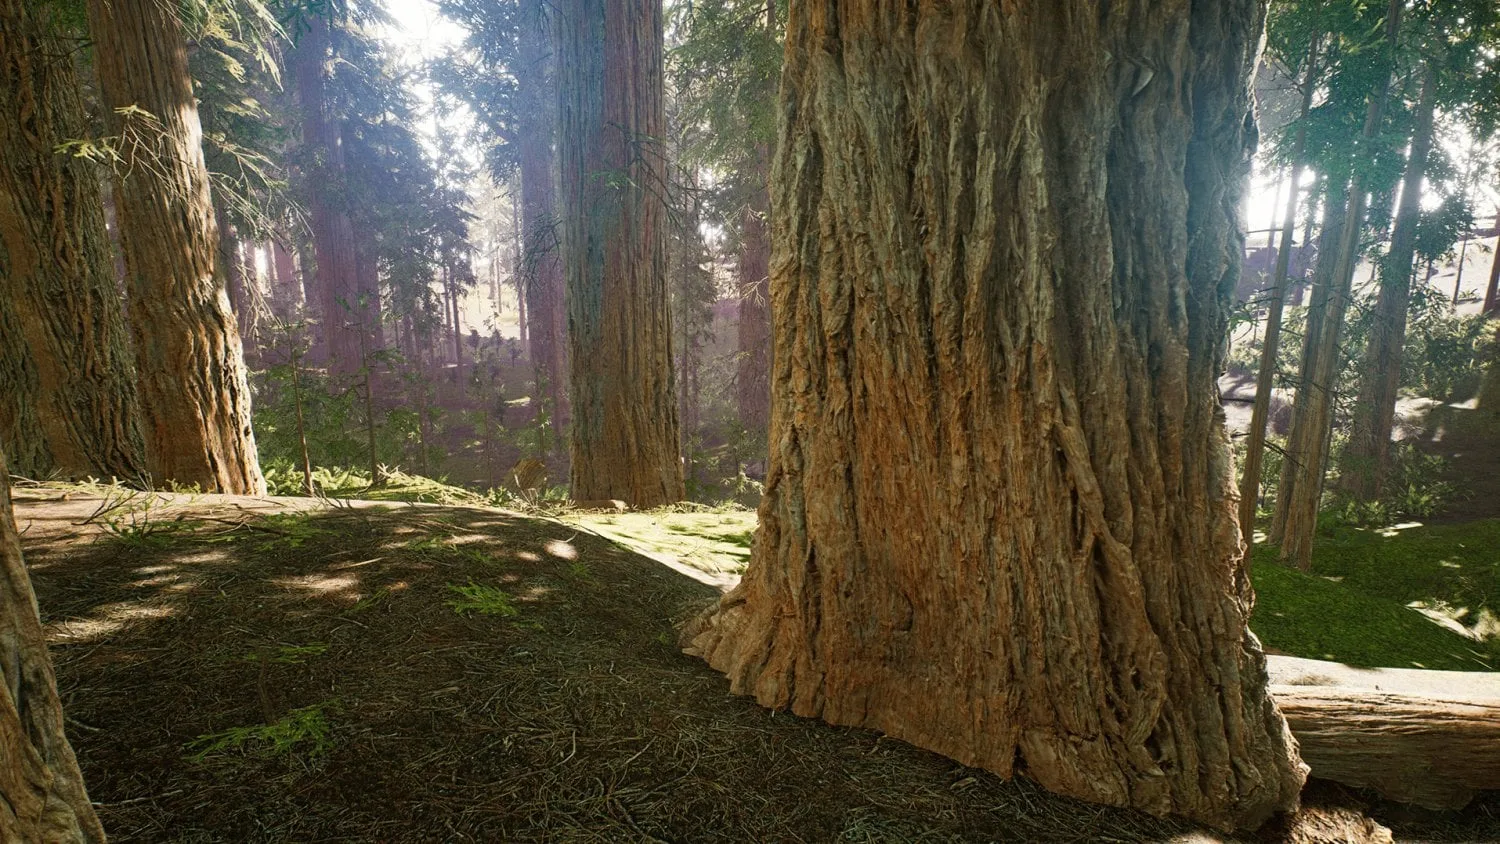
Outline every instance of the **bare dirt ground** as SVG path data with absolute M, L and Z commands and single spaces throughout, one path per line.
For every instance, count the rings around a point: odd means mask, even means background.
M 1193 826 L 1052 796 L 1023 779 L 1006 782 L 871 732 L 838 728 L 770 712 L 727 694 L 725 680 L 677 650 L 675 624 L 717 596 L 716 588 L 572 525 L 490 509 L 186 496 L 106 498 L 44 489 L 18 490 L 17 517 L 53 650 L 70 733 L 106 829 L 115 841 L 251 842 L 590 841 L 1230 841 Z M 1361 810 L 1416 840 L 1500 841 L 1500 802 L 1485 799 L 1461 815 L 1405 811 L 1332 786 L 1312 786 L 1300 838 L 1281 825 L 1248 840 L 1335 840 Z

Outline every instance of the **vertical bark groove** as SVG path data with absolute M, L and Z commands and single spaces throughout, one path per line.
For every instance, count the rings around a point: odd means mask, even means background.
M 791 7 L 773 183 L 771 288 L 774 337 L 770 468 L 751 565 L 741 585 L 685 631 L 689 649 L 729 676 L 732 691 L 801 715 L 872 728 L 1004 775 L 1024 773 L 1062 794 L 1244 827 L 1295 806 L 1305 770 L 1267 690 L 1263 652 L 1245 626 L 1252 598 L 1241 563 L 1226 439 L 1214 384 L 1242 243 L 1236 214 L 1249 164 L 1248 80 L 1265 12 L 1262 2 L 1058 2 L 1044 13 L 977 0 L 934 6 L 867 0 L 816 0 Z
M 128 316 L 134 341 L 149 467 L 154 482 L 198 487 L 209 492 L 264 494 L 266 485 L 259 469 L 251 423 L 250 400 L 239 335 L 217 260 L 218 234 L 201 143 L 202 134 L 188 69 L 184 35 L 171 7 L 153 0 L 89 0 L 90 29 L 95 38 L 101 88 L 114 133 L 122 138 L 122 162 L 116 179 L 121 241 L 126 260 L 130 301 Z
M 665 257 L 666 169 L 663 153 L 664 142 L 662 11 L 660 5 L 614 0 L 569 0 L 559 13 L 560 131 L 564 264 L 568 318 L 572 423 L 570 427 L 572 495 L 579 500 L 619 499 L 639 508 L 679 501 L 683 494 Z
M 88 130 L 70 43 L 58 30 L 48 7 L 30 8 L 20 0 L 0 0 L 0 148 L 6 151 L 0 163 L 0 296 L 6 300 L 25 351 L 16 350 L 34 370 L 35 391 L 29 400 L 7 391 L 6 401 L 30 401 L 35 405 L 20 412 L 33 415 L 38 429 L 26 434 L 0 427 L 0 438 L 13 439 L 12 450 L 46 452 L 41 466 L 31 457 L 20 462 L 24 472 L 44 471 L 70 477 L 120 478 L 139 483 L 147 474 L 131 354 L 116 286 L 100 188 L 89 164 L 57 151 L 62 142 L 87 136 Z
M 74 753 L 65 736 L 62 708 L 40 618 L 22 554 L 12 508 L 5 456 L 0 452 L 0 764 L 0 841 L 50 844 L 105 841 L 104 833 L 87 795 Z

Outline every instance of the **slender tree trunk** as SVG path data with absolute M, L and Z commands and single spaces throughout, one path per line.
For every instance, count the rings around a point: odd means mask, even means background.
M 73 62 L 74 42 L 60 31 L 50 6 L 35 7 L 24 0 L 0 0 L 0 151 L 0 305 L 5 363 L 0 364 L 0 402 L 12 406 L 0 412 L 0 443 L 7 443 L 23 474 L 60 474 L 67 477 L 119 478 L 142 484 L 147 473 L 134 368 L 120 303 L 98 178 L 89 164 L 57 151 L 61 143 L 90 134 Z
M 1304 462 L 1303 456 L 1327 447 L 1314 444 L 1325 440 L 1328 433 L 1300 423 L 1300 411 L 1314 406 L 1311 397 L 1315 372 L 1320 371 L 1318 358 L 1320 339 L 1329 314 L 1338 247 L 1343 237 L 1348 201 L 1346 176 L 1328 176 L 1325 183 L 1324 210 L 1322 227 L 1318 237 L 1317 262 L 1312 272 L 1296 385 L 1297 397 L 1293 405 L 1282 471 L 1278 484 L 1276 502 L 1268 538 L 1272 544 L 1281 544 L 1291 503 L 1303 479 L 1317 486 L 1313 497 L 1321 497 L 1322 470 Z M 1347 300 L 1347 290 L 1342 298 Z
M 1497 207 L 1496 216 L 1497 234 L 1489 280 L 1488 280 L 1481 310 L 1482 314 L 1490 315 L 1500 313 L 1500 207 Z
M 1365 351 L 1350 437 L 1340 463 L 1340 488 L 1361 500 L 1373 500 L 1381 495 L 1390 464 L 1392 430 L 1400 380 L 1418 222 L 1421 214 L 1421 193 L 1432 146 L 1436 97 L 1436 75 L 1429 64 L 1423 68 L 1422 91 L 1389 251 L 1380 265 L 1379 285 L 1368 342 Z
M 0 842 L 105 842 L 105 836 L 88 797 L 75 755 L 65 736 L 62 707 L 34 594 L 23 558 L 13 514 L 5 456 L 0 453 Z
M 1366 193 L 1363 170 L 1357 167 L 1341 191 L 1346 202 L 1340 219 L 1333 218 L 1335 191 L 1331 191 L 1314 283 L 1327 289 L 1314 291 L 1314 305 L 1309 310 L 1302 367 L 1273 524 L 1273 541 L 1280 542 L 1280 559 L 1306 571 L 1309 567 L 1329 454 L 1337 374 L 1340 368 L 1339 343 L 1349 302 L 1366 208 Z M 1391 73 L 1387 70 L 1370 95 L 1361 140 L 1356 156 L 1366 154 L 1379 133 Z M 1402 0 L 1390 0 L 1387 16 L 1387 45 L 1394 51 L 1399 30 Z M 1337 221 L 1337 240 L 1329 238 Z
M 359 369 L 360 336 L 364 324 L 355 312 L 359 292 L 353 226 L 347 206 L 344 146 L 338 121 L 328 114 L 325 98 L 325 79 L 330 50 L 328 23 L 321 15 L 311 15 L 309 30 L 298 39 L 293 61 L 302 118 L 303 143 L 308 153 L 306 200 L 308 204 L 316 266 L 312 276 L 308 302 L 316 301 L 322 336 L 321 350 L 326 353 L 330 374 L 347 377 Z
M 114 132 L 124 138 L 122 167 L 116 192 L 131 293 L 129 319 L 134 339 L 149 466 L 155 482 L 198 486 L 206 491 L 262 495 L 266 488 L 257 460 L 241 345 L 221 274 L 216 269 L 218 239 L 183 33 L 171 7 L 151 0 L 90 0 L 88 6 L 103 96 Z M 124 116 L 119 110 L 134 106 L 151 116 Z
M 1317 54 L 1321 39 L 1319 35 L 1310 44 L 1302 83 L 1303 95 L 1299 115 L 1300 124 L 1294 142 L 1289 190 L 1272 279 L 1265 335 L 1263 339 L 1245 458 L 1240 487 L 1239 525 L 1246 548 L 1246 561 L 1254 541 L 1254 523 L 1257 510 L 1267 425 L 1278 356 L 1288 273 L 1296 221 L 1299 193 L 1299 182 L 1306 137 L 1305 121 L 1310 110 L 1315 86 Z
M 567 369 L 566 356 L 567 330 L 565 319 L 562 264 L 558 246 L 556 198 L 553 181 L 554 165 L 553 142 L 556 135 L 556 103 L 553 85 L 551 11 L 544 7 L 544 0 L 526 0 L 522 11 L 524 28 L 521 44 L 521 74 L 517 77 L 526 109 L 518 128 L 522 183 L 521 218 L 524 234 L 520 279 L 524 288 L 520 308 L 540 399 L 544 400 L 550 417 L 554 442 L 560 443 L 569 414 L 566 388 Z
M 559 11 L 560 129 L 564 257 L 570 345 L 572 496 L 580 500 L 620 499 L 633 506 L 648 507 L 680 500 L 683 494 L 665 255 L 667 169 L 664 152 L 662 7 L 658 4 L 608 0 L 564 0 Z
M 1248 86 L 1265 4 L 1060 0 L 1041 15 L 985 0 L 936 4 L 809 0 L 791 6 L 772 206 L 774 340 L 770 469 L 751 564 L 741 585 L 687 631 L 693 649 L 764 705 L 879 731 L 1007 776 L 1022 771 L 1052 790 L 1094 801 L 1186 815 L 1219 826 L 1251 826 L 1295 805 L 1305 770 L 1267 688 L 1263 653 L 1246 626 L 1252 596 L 1240 559 L 1226 434 L 1214 384 L 1244 242 L 1237 217 L 1250 155 Z
M 748 431 L 764 434 L 769 424 L 770 408 L 771 326 L 769 279 L 769 268 L 771 247 L 768 222 L 769 190 L 755 192 L 755 201 L 747 205 L 742 216 L 742 246 L 739 258 L 739 281 L 740 297 L 738 309 L 736 390 L 740 421 Z M 758 160 L 769 163 L 769 151 L 759 151 Z M 767 180 L 769 167 L 765 165 L 759 172 L 759 179 Z

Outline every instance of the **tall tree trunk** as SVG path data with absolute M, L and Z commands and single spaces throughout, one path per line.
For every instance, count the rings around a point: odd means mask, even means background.
M 1297 215 L 1300 174 L 1306 138 L 1306 119 L 1310 109 L 1315 87 L 1317 55 L 1321 37 L 1315 37 L 1310 44 L 1302 82 L 1303 94 L 1299 115 L 1299 124 L 1293 146 L 1290 184 L 1271 283 L 1265 336 L 1263 340 L 1245 459 L 1240 486 L 1239 523 L 1247 558 L 1254 541 L 1254 523 L 1258 505 L 1263 454 L 1279 349 L 1287 281 Z
M 1309 282 L 1310 293 L 1305 320 L 1296 386 L 1298 398 L 1294 403 L 1269 537 L 1271 544 L 1281 544 L 1291 503 L 1303 479 L 1316 486 L 1315 499 L 1321 497 L 1323 471 L 1303 462 L 1302 456 L 1326 448 L 1309 443 L 1325 442 L 1330 432 L 1299 423 L 1299 409 L 1312 408 L 1312 399 L 1302 400 L 1303 393 L 1311 393 L 1316 372 L 1320 371 L 1318 359 L 1323 328 L 1328 316 L 1335 286 L 1333 279 L 1339 245 L 1342 241 L 1348 204 L 1347 180 L 1345 175 L 1329 176 L 1325 182 L 1322 226 L 1318 236 L 1317 261 Z M 1347 288 L 1340 298 L 1347 304 Z
M 1365 172 L 1356 166 L 1346 186 L 1330 191 L 1314 284 L 1326 289 L 1315 290 L 1304 339 L 1304 354 L 1273 521 L 1272 541 L 1280 543 L 1279 559 L 1306 571 L 1310 566 L 1318 513 L 1328 460 L 1337 376 L 1340 368 L 1339 343 L 1349 302 L 1366 208 Z M 1366 155 L 1379 133 L 1390 77 L 1388 69 L 1370 94 L 1361 141 L 1355 156 Z M 1387 45 L 1394 52 L 1399 31 L 1402 0 L 1390 0 L 1387 16 Z M 1335 218 L 1335 193 L 1345 200 L 1342 214 Z M 1337 222 L 1336 240 L 1329 238 Z
M 1267 687 L 1263 652 L 1245 626 L 1253 597 L 1241 563 L 1224 421 L 1215 390 L 1228 307 L 1243 256 L 1238 214 L 1251 148 L 1248 84 L 1265 11 L 1257 0 L 1208 3 L 1060 0 L 1041 15 L 985 0 L 913 5 L 870 0 L 811 0 L 791 6 L 772 206 L 774 340 L 770 469 L 751 564 L 741 585 L 687 631 L 694 649 L 730 678 L 731 690 L 796 714 L 871 728 L 1007 776 L 1021 771 L 1058 793 L 1228 826 L 1252 826 L 1296 804 L 1305 769 Z
M 4 455 L 0 452 L 0 842 L 105 842 L 104 833 L 87 795 L 75 755 L 65 736 L 62 708 L 40 618 L 20 546 L 10 498 L 10 489 Z
M 537 389 L 551 419 L 554 442 L 561 443 L 562 432 L 568 418 L 566 345 L 567 341 L 561 255 L 558 246 L 553 144 L 556 133 L 556 102 L 553 87 L 551 12 L 544 7 L 544 0 L 527 0 L 522 11 L 521 70 L 518 79 L 525 108 L 518 127 L 522 188 L 521 209 L 524 243 L 520 277 L 525 294 L 520 297 L 522 320 L 536 378 Z
M 1497 234 L 1489 280 L 1488 280 L 1481 310 L 1482 314 L 1490 315 L 1500 313 L 1500 207 L 1496 209 L 1496 222 Z
M 24 473 L 124 479 L 141 484 L 147 473 L 134 368 L 113 271 L 114 267 L 98 179 L 90 164 L 57 151 L 61 143 L 90 134 L 73 62 L 73 42 L 58 29 L 51 6 L 34 6 L 24 0 L 0 0 L 0 163 L 0 298 L 10 315 L 1 315 L 6 372 L 0 380 L 12 384 L 35 382 L 29 395 L 7 386 L 0 400 L 13 406 L 0 412 L 0 442 L 7 443 Z M 30 430 L 9 423 L 24 416 L 35 420 Z
M 1436 76 L 1430 64 L 1423 67 L 1422 91 L 1389 250 L 1380 265 L 1379 284 L 1348 443 L 1341 460 L 1339 486 L 1360 500 L 1372 500 L 1381 495 L 1390 464 L 1392 430 L 1400 380 L 1418 223 L 1421 215 L 1421 193 L 1433 140 Z
M 570 428 L 572 496 L 580 500 L 617 499 L 644 508 L 680 500 L 683 495 L 665 255 L 665 192 L 662 11 L 660 4 L 609 0 L 564 0 L 559 13 L 560 131 L 564 258 L 570 347 L 569 362 L 573 419 Z
M 312 15 L 308 30 L 299 39 L 293 55 L 302 125 L 303 144 L 308 153 L 306 200 L 308 204 L 316 264 L 310 280 L 317 296 L 309 290 L 308 303 L 316 301 L 321 327 L 321 351 L 325 352 L 330 374 L 347 377 L 358 371 L 363 322 L 355 312 L 359 289 L 358 285 L 353 224 L 347 206 L 344 146 L 338 119 L 329 115 L 324 91 L 330 47 L 328 23 L 321 15 Z
M 183 33 L 171 6 L 150 0 L 88 0 L 103 99 L 115 133 L 126 139 L 116 194 L 131 294 L 129 319 L 134 339 L 149 466 L 154 482 L 193 485 L 212 492 L 262 495 L 265 491 L 251 428 L 250 398 L 239 338 L 222 276 L 216 269 L 218 239 Z M 150 117 L 120 113 L 130 107 L 146 111 Z
M 753 202 L 747 204 L 742 217 L 742 245 L 739 258 L 739 284 L 740 298 L 738 308 L 736 392 L 740 421 L 748 431 L 763 435 L 769 425 L 770 409 L 771 327 L 769 280 L 769 268 L 771 247 L 767 214 L 769 207 L 769 190 L 756 190 Z M 757 150 L 758 182 L 768 179 L 769 151 Z

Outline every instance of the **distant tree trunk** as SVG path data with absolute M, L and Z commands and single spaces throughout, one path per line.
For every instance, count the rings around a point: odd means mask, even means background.
M 1492 315 L 1500 312 L 1500 207 L 1497 207 L 1496 216 L 1497 234 L 1489 280 L 1488 280 L 1481 310 L 1481 314 Z
M 751 564 L 741 584 L 688 630 L 693 649 L 730 677 L 731 690 L 803 716 L 871 728 L 1007 776 L 1022 771 L 1051 790 L 1099 802 L 1183 814 L 1221 827 L 1252 826 L 1296 805 L 1305 770 L 1267 689 L 1264 655 L 1245 625 L 1253 597 L 1241 563 L 1224 420 L 1214 385 L 1244 243 L 1237 217 L 1251 154 L 1248 84 L 1265 10 L 1257 0 L 1165 5 L 1142 0 L 1059 0 L 1040 15 L 984 0 L 936 4 L 809 0 L 791 6 L 771 213 L 774 340 L 770 469 Z
M 1341 459 L 1339 486 L 1358 499 L 1367 501 L 1380 497 L 1390 465 L 1391 439 L 1400 379 L 1418 223 L 1420 218 L 1422 187 L 1433 142 L 1434 115 L 1436 100 L 1436 75 L 1429 64 L 1423 68 L 1422 90 L 1389 251 L 1380 264 L 1379 287 L 1363 363 L 1349 440 Z
M 767 214 L 769 207 L 769 190 L 756 190 L 753 202 L 747 204 L 742 217 L 742 245 L 739 258 L 739 285 L 740 297 L 738 309 L 736 389 L 740 421 L 748 431 L 763 435 L 769 425 L 770 409 L 771 327 L 769 273 L 771 247 Z M 758 167 L 760 181 L 768 178 L 769 151 L 758 151 L 758 164 L 763 160 L 767 166 Z
M 1325 183 L 1324 210 L 1317 251 L 1318 261 L 1312 272 L 1296 385 L 1296 393 L 1268 539 L 1273 545 L 1282 543 L 1292 502 L 1301 496 L 1317 502 L 1321 497 L 1329 428 L 1303 424 L 1301 413 L 1313 409 L 1316 373 L 1324 371 L 1319 359 L 1321 339 L 1333 305 L 1337 304 L 1337 318 L 1342 321 L 1348 298 L 1347 285 L 1339 295 L 1334 295 L 1334 273 L 1348 209 L 1347 174 L 1340 176 L 1329 175 Z M 1309 485 L 1307 492 L 1300 489 L 1304 482 Z
M 660 4 L 607 0 L 564 0 L 559 12 L 560 140 L 565 274 L 570 346 L 572 495 L 576 500 L 621 500 L 639 508 L 679 501 L 683 494 L 665 255 L 665 192 L 662 12 Z
M 105 842 L 105 836 L 88 797 L 75 755 L 65 736 L 62 707 L 33 590 L 30 583 L 13 514 L 6 463 L 0 453 L 0 842 Z
M 141 484 L 147 473 L 134 368 L 113 271 L 114 267 L 97 173 L 81 160 L 57 151 L 62 142 L 90 135 L 73 60 L 73 41 L 57 28 L 50 6 L 34 6 L 24 0 L 0 0 L 0 165 L 0 299 L 9 315 L 0 315 L 1 352 L 0 402 L 13 406 L 0 411 L 0 443 L 7 443 L 23 474 L 126 479 Z
M 524 244 L 519 277 L 525 294 L 520 298 L 522 320 L 536 378 L 537 388 L 551 418 L 554 441 L 559 443 L 569 414 L 566 386 L 567 368 L 566 358 L 567 328 L 565 318 L 562 267 L 558 241 L 553 145 L 556 134 L 556 105 L 553 82 L 551 10 L 544 8 L 544 0 L 526 0 L 523 9 L 520 73 L 518 79 L 525 108 L 518 126 L 522 189 L 521 210 Z
M 358 285 L 353 225 L 347 206 L 344 146 L 338 122 L 327 113 L 324 82 L 329 54 L 328 23 L 321 15 L 311 14 L 309 28 L 298 40 L 293 60 L 302 119 L 303 143 L 308 152 L 306 201 L 308 205 L 316 265 L 311 280 L 317 296 L 309 295 L 309 303 L 316 299 L 322 339 L 330 374 L 347 377 L 359 369 L 362 321 L 355 313 Z
M 296 270 L 292 253 L 288 251 L 280 240 L 272 239 L 267 244 L 270 271 L 272 280 L 273 300 L 277 305 L 277 316 L 284 321 L 291 321 L 304 308 L 304 298 L 301 283 Z
M 1315 88 L 1317 56 L 1321 35 L 1310 44 L 1303 76 L 1303 94 L 1299 116 L 1300 122 L 1293 145 L 1290 184 L 1271 283 L 1265 335 L 1263 340 L 1240 487 L 1239 522 L 1247 559 L 1254 540 L 1254 524 L 1258 506 L 1262 464 L 1268 419 L 1276 372 L 1289 267 L 1297 216 L 1300 174 L 1306 139 L 1305 120 L 1310 110 Z
M 1366 209 L 1364 170 L 1356 167 L 1346 186 L 1337 191 L 1345 201 L 1343 214 L 1335 218 L 1334 190 L 1330 195 L 1314 284 L 1327 288 L 1314 293 L 1314 304 L 1309 310 L 1304 342 L 1304 355 L 1273 522 L 1272 541 L 1280 544 L 1279 559 L 1306 571 L 1310 566 L 1322 490 L 1328 462 L 1337 374 L 1340 368 L 1340 339 L 1350 296 Z M 1391 75 L 1387 69 L 1370 95 L 1358 155 L 1369 155 L 1369 148 L 1378 136 Z M 1387 43 L 1393 51 L 1397 42 L 1403 0 L 1390 0 L 1387 16 Z M 1337 239 L 1328 236 L 1337 221 Z M 1319 294 L 1323 297 L 1323 308 L 1318 308 Z
M 216 269 L 218 237 L 183 34 L 172 7 L 152 0 L 88 0 L 103 98 L 115 133 L 126 139 L 116 195 L 131 292 L 129 319 L 134 337 L 149 466 L 155 482 L 194 485 L 211 492 L 263 495 L 266 486 L 258 465 L 241 345 L 221 274 Z M 122 115 L 118 110 L 134 106 L 151 117 Z

